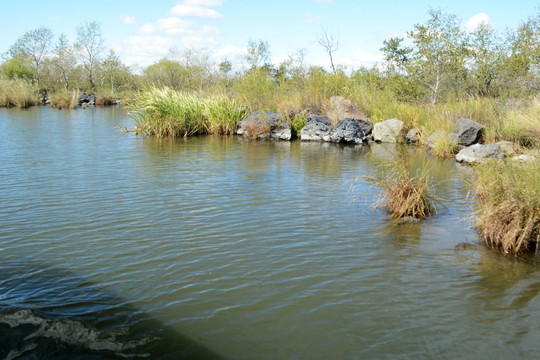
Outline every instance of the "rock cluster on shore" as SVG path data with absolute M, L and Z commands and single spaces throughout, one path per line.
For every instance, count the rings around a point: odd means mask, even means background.
M 371 141 L 378 142 L 392 143 L 405 142 L 414 144 L 420 142 L 422 134 L 418 128 L 406 129 L 404 123 L 397 119 L 391 119 L 379 122 L 374 125 L 367 119 L 362 111 L 357 108 L 348 100 L 341 97 L 331 97 L 331 103 L 333 107 L 326 115 L 309 115 L 306 120 L 306 124 L 298 135 L 301 141 L 319 141 L 360 145 L 365 144 Z M 449 133 L 443 130 L 436 131 L 424 140 L 427 148 L 433 150 L 436 143 L 442 139 L 448 144 L 460 150 L 455 157 L 457 162 L 469 164 L 477 164 L 492 160 L 496 160 L 515 155 L 514 144 L 510 142 L 504 141 L 493 144 L 482 144 L 485 127 L 472 119 L 460 118 L 455 122 L 453 132 Z M 262 139 L 284 140 L 289 141 L 295 135 L 289 121 L 285 119 L 277 112 L 254 112 L 239 123 L 237 134 Z M 515 156 L 517 160 L 526 161 L 534 156 Z

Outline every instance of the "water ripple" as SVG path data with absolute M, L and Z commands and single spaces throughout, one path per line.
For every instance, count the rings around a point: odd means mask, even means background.
M 444 211 L 419 224 L 398 224 L 370 206 L 375 197 L 374 190 L 360 180 L 352 189 L 354 179 L 380 171 L 380 166 L 397 154 L 393 146 L 352 147 L 333 144 L 254 142 L 232 137 L 206 137 L 190 139 L 161 139 L 123 135 L 115 126 L 129 121 L 120 110 L 96 109 L 65 114 L 54 109 L 38 108 L 24 112 L 0 110 L 0 334 L 12 334 L 0 343 L 0 358 L 44 357 L 50 349 L 68 347 L 67 356 L 182 358 L 263 358 L 499 357 L 533 353 L 537 338 L 539 274 L 534 263 L 504 260 L 482 248 L 457 253 L 453 247 L 461 241 L 477 242 L 470 217 L 473 201 L 453 162 L 435 159 L 411 150 L 414 162 L 428 161 L 439 181 L 435 187 Z M 60 353 L 54 351 L 45 357 L 55 358 Z M 353 194 L 361 198 L 350 202 Z

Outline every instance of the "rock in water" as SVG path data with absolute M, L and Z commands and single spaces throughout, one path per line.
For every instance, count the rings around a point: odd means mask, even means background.
M 397 119 L 390 119 L 375 124 L 373 131 L 373 139 L 378 142 L 382 142 L 395 143 L 401 140 L 402 136 L 403 136 L 402 132 L 404 127 L 404 123 Z
M 482 139 L 484 127 L 480 124 L 472 120 L 464 118 L 457 119 L 456 125 L 458 142 L 459 145 L 470 146 L 477 143 Z
M 277 112 L 254 112 L 238 123 L 237 135 L 250 136 L 254 138 L 266 139 L 267 138 L 278 140 L 290 140 L 292 136 L 291 126 L 287 121 L 283 121 L 279 113 Z
M 501 159 L 509 155 L 514 154 L 513 143 L 509 142 L 499 142 L 499 143 L 483 145 L 481 144 L 475 144 L 465 148 L 460 151 L 456 156 L 456 161 L 461 162 L 472 164 L 477 163 L 482 163 L 490 160 L 494 160 Z
M 420 140 L 421 133 L 419 129 L 413 128 L 407 132 L 406 137 L 405 137 L 407 142 L 410 143 L 418 143 Z
M 323 140 L 331 142 L 341 143 L 362 144 L 363 142 L 368 140 L 367 137 L 362 129 L 362 120 L 347 118 L 339 123 L 328 135 L 323 136 Z
M 324 137 L 329 135 L 331 130 L 331 122 L 330 118 L 326 116 L 310 115 L 307 119 L 307 124 L 302 129 L 300 133 L 301 141 L 321 141 Z

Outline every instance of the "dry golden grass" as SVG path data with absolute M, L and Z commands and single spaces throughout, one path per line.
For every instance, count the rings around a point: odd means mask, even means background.
M 79 91 L 73 91 L 63 90 L 55 93 L 50 96 L 50 106 L 60 109 L 64 108 L 65 109 L 76 109 L 78 105 L 79 95 Z
M 477 227 L 479 232 L 486 244 L 494 248 L 500 249 L 506 253 L 517 254 L 532 251 L 538 251 L 540 239 L 540 159 L 522 162 L 514 160 L 504 162 L 495 162 L 486 164 L 477 168 L 478 176 L 476 182 L 477 200 Z
M 392 164 L 393 168 L 383 177 L 368 177 L 368 181 L 380 187 L 384 190 L 382 197 L 376 202 L 374 206 L 384 209 L 389 212 L 391 218 L 399 218 L 410 217 L 418 219 L 422 219 L 427 217 L 432 214 L 435 209 L 430 193 L 430 179 L 428 170 L 425 165 L 413 176 L 410 172 L 406 163 L 402 160 Z

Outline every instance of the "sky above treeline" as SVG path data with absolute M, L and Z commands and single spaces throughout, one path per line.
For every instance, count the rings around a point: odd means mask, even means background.
M 510 1 L 488 0 L 423 0 L 419 1 L 295 0 L 94 0 L 87 1 L 61 0 L 24 0 L 18 1 L 0 0 L 0 8 L 3 15 L 0 24 L 0 53 L 4 53 L 24 33 L 42 26 L 50 27 L 56 37 L 63 33 L 73 42 L 76 38 L 76 28 L 86 21 L 96 21 L 100 24 L 107 49 L 113 49 L 125 63 L 139 69 L 149 65 L 169 55 L 172 48 L 179 54 L 186 49 L 205 49 L 215 63 L 227 59 L 233 62 L 240 62 L 250 39 L 268 41 L 273 63 L 278 64 L 301 49 L 305 51 L 305 63 L 329 67 L 328 55 L 317 42 L 317 36 L 325 31 L 339 39 L 339 46 L 334 55 L 337 63 L 355 69 L 361 66 L 369 67 L 382 60 L 380 49 L 384 40 L 394 36 L 404 37 L 417 24 L 426 23 L 429 9 L 441 10 L 457 16 L 464 29 L 473 29 L 479 22 L 487 22 L 501 33 L 515 28 L 528 18 L 540 14 L 540 0 L 516 0 Z

